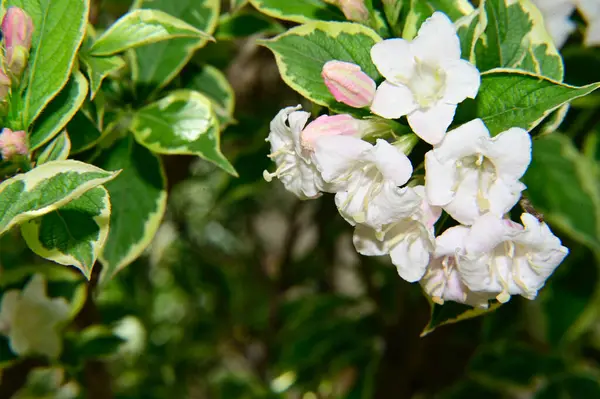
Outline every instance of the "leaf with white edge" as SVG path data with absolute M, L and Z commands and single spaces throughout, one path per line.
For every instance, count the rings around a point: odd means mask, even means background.
M 587 95 L 600 87 L 600 83 L 579 87 L 571 86 L 536 75 L 530 74 L 519 70 L 495 69 L 482 74 L 479 92 L 475 100 L 464 101 L 458 106 L 455 122 L 466 122 L 475 118 L 482 118 L 493 136 L 512 127 L 519 127 L 530 131 L 543 121 L 547 116 L 565 104 L 577 98 Z
M 180 90 L 172 92 L 166 97 L 139 110 L 134 114 L 130 128 L 138 142 L 154 152 L 164 154 L 185 154 L 196 155 L 215 164 L 232 175 L 236 175 L 235 169 L 223 155 L 220 150 L 220 134 L 218 121 L 213 111 L 211 101 L 203 95 L 197 92 L 189 90 Z
M 486 13 L 487 18 L 481 21 L 487 25 L 483 27 L 485 33 L 476 44 L 476 65 L 481 72 L 496 68 L 517 68 L 563 82 L 564 69 L 562 59 L 545 28 L 543 18 L 535 6 L 528 0 L 485 0 L 480 3 L 480 11 Z
M 157 10 L 139 9 L 126 14 L 109 27 L 92 45 L 89 50 L 90 55 L 99 56 L 112 55 L 133 48 L 170 39 L 186 37 L 200 39 L 210 39 L 210 36 L 191 25 L 164 12 Z
M 439 327 L 446 325 L 451 324 L 477 317 L 496 310 L 502 304 L 498 303 L 494 303 L 487 309 L 475 308 L 454 302 L 447 302 L 442 305 L 431 303 L 431 314 L 430 319 L 427 325 L 419 336 L 423 337 L 429 334 Z
M 16 6 L 25 10 L 32 18 L 34 29 L 32 37 L 32 45 L 28 65 L 23 80 L 27 85 L 22 100 L 21 121 L 23 130 L 29 127 L 45 107 L 59 92 L 68 81 L 78 49 L 83 39 L 89 10 L 89 0 L 74 1 L 70 0 L 6 0 L 2 3 L 5 7 Z
M 321 77 L 322 66 L 330 60 L 336 60 L 354 63 L 360 66 L 365 73 L 375 80 L 380 79 L 380 75 L 371 60 L 370 49 L 376 43 L 382 40 L 373 30 L 362 25 L 343 22 L 312 22 L 292 29 L 283 34 L 261 43 L 273 52 L 282 78 L 289 86 L 308 99 L 320 105 L 342 109 L 348 109 L 344 105 L 336 101 L 327 88 Z
M 90 164 L 72 160 L 49 162 L 39 166 L 28 172 L 14 176 L 0 184 L 0 235 L 15 225 L 46 214 L 59 208 L 93 188 L 109 181 L 116 177 L 119 172 L 108 172 Z
M 88 82 L 81 72 L 75 71 L 68 83 L 61 91 L 48 105 L 34 124 L 32 132 L 29 139 L 29 143 L 31 150 L 35 150 L 45 144 L 63 130 L 66 125 L 73 116 L 81 107 L 88 93 Z
M 45 146 L 40 154 L 37 158 L 36 162 L 38 166 L 39 165 L 49 162 L 54 161 L 66 160 L 70 154 L 71 146 L 71 142 L 68 135 L 66 131 L 63 131 Z
M 476 64 L 476 59 L 475 48 L 487 25 L 487 17 L 486 13 L 479 9 L 477 9 L 471 13 L 457 20 L 455 24 L 461 45 L 461 57 L 469 61 L 474 65 Z
M 404 27 L 402 37 L 407 40 L 412 40 L 416 35 L 418 30 L 424 21 L 432 15 L 436 11 L 440 11 L 447 15 L 453 22 L 472 13 L 474 10 L 473 6 L 466 0 L 411 0 L 409 9 L 405 19 Z
M 98 127 L 85 112 L 81 111 L 75 114 L 67 126 L 67 131 L 70 132 L 71 142 L 71 151 L 73 155 L 89 149 L 99 142 L 103 135 L 103 134 L 98 128 Z
M 250 0 L 251 4 L 262 13 L 274 18 L 301 23 L 305 23 L 316 20 L 333 21 L 345 21 L 346 19 L 341 11 L 336 7 L 321 0 L 298 0 L 292 1 L 270 0 Z
M 544 215 L 544 219 L 561 230 L 572 238 L 596 251 L 600 250 L 600 190 L 597 184 L 598 174 L 598 168 L 594 161 L 586 157 L 577 150 L 569 138 L 558 133 L 552 133 L 533 141 L 532 154 L 532 161 L 523 179 L 527 187 L 527 195 L 534 207 Z
M 112 207 L 109 234 L 100 258 L 103 265 L 101 280 L 105 281 L 111 278 L 118 272 L 139 257 L 152 240 L 159 226 L 165 211 L 167 198 L 166 185 L 166 179 L 161 161 L 158 157 L 145 148 L 139 145 L 129 136 L 117 142 L 110 148 L 104 151 L 95 162 L 100 166 L 108 170 L 122 170 L 119 178 L 104 185 L 110 194 Z
M 137 84 L 155 90 L 163 87 L 173 79 L 189 61 L 195 52 L 207 43 L 207 38 L 175 38 L 175 39 L 143 47 L 136 49 L 137 72 L 135 78 Z M 180 19 L 201 31 L 212 34 L 217 26 L 220 10 L 220 0 L 206 0 L 202 1 L 194 0 L 146 0 L 140 5 L 144 8 L 160 10 Z
M 90 83 L 90 100 L 94 98 L 101 85 L 103 80 L 109 75 L 123 68 L 126 64 L 122 57 L 118 56 L 98 57 L 86 54 L 80 54 L 80 60 L 84 67 Z
M 87 279 L 91 278 L 92 269 L 108 236 L 111 206 L 108 191 L 104 187 L 100 186 L 90 190 L 62 207 L 52 212 L 31 220 L 21 225 L 21 232 L 29 248 L 39 256 L 63 265 L 74 266 L 81 270 Z
M 221 130 L 227 125 L 234 121 L 233 117 L 235 104 L 235 95 L 232 88 L 224 74 L 217 68 L 210 65 L 204 65 L 199 72 L 195 73 L 189 82 L 186 82 L 185 87 L 202 93 L 212 101 L 214 111 L 220 122 Z

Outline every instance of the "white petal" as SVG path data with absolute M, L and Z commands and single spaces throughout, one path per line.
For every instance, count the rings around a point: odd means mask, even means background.
M 315 150 L 313 155 L 317 168 L 321 172 L 323 179 L 327 182 L 331 182 L 347 173 L 355 165 L 357 161 L 361 159 L 363 152 L 368 151 L 373 147 L 370 144 L 357 138 L 346 136 L 325 136 L 316 140 L 315 145 Z
M 440 217 L 442 212 L 442 208 L 440 207 L 431 205 L 425 191 L 425 186 L 421 185 L 416 186 L 412 186 L 412 190 L 417 194 L 421 201 L 421 211 L 422 215 L 420 220 L 428 231 L 429 230 L 433 235 L 433 228 L 435 224 Z
M 496 168 L 497 174 L 507 180 L 516 180 L 522 177 L 531 161 L 531 137 L 524 129 L 518 128 L 512 128 L 499 134 L 489 141 L 483 144 L 484 151 L 483 154 L 486 158 L 490 159 Z
M 445 230 L 442 234 L 436 237 L 435 248 L 435 257 L 438 257 L 450 255 L 461 254 L 464 252 L 465 240 L 469 232 L 469 228 L 458 225 Z
M 443 141 L 434 150 L 434 155 L 440 162 L 445 163 L 451 161 L 453 162 L 467 156 L 476 154 L 480 152 L 482 147 L 482 143 L 489 139 L 489 132 L 481 119 L 475 119 L 456 128 L 450 131 L 446 134 Z
M 430 252 L 428 243 L 422 238 L 418 238 L 414 240 L 405 239 L 389 251 L 393 263 L 397 268 L 400 277 L 410 283 L 418 281 L 423 277 L 430 259 Z
M 388 249 L 384 241 L 377 240 L 375 230 L 360 224 L 356 226 L 353 237 L 353 242 L 356 250 L 359 253 L 366 256 L 380 256 L 388 254 Z
M 371 108 L 371 111 L 375 114 L 388 119 L 397 119 L 414 111 L 417 107 L 414 97 L 410 89 L 401 84 L 393 84 L 386 80 L 378 86 Z
M 489 252 L 502 242 L 512 239 L 522 232 L 523 227 L 507 219 L 502 219 L 490 213 L 487 213 L 476 220 L 470 230 L 465 242 L 465 247 L 468 254 L 484 254 Z
M 570 13 L 566 16 L 560 16 L 562 15 L 554 16 L 549 18 L 545 18 L 545 26 L 552 39 L 554 43 L 557 48 L 561 48 L 566 42 L 571 33 L 575 31 L 576 27 L 575 23 L 568 18 Z
M 443 138 L 447 130 L 453 119 L 457 105 L 439 103 L 427 109 L 418 109 L 408 115 L 408 120 L 409 124 L 415 133 L 422 139 L 428 143 L 434 145 L 439 143 Z
M 579 11 L 581 12 L 588 23 L 600 17 L 600 3 L 596 0 L 576 0 Z
M 305 115 L 307 119 L 310 115 L 309 113 L 302 111 L 298 111 L 301 107 L 300 105 L 293 107 L 287 107 L 279 111 L 277 115 L 273 119 L 270 124 L 270 130 L 271 134 L 269 140 L 272 141 L 271 136 L 277 136 L 279 139 L 287 142 L 293 139 L 293 135 L 291 134 L 290 129 L 286 123 L 290 114 L 297 112 L 298 116 Z
M 479 183 L 479 174 L 475 169 L 470 169 L 463 172 L 459 183 L 454 194 L 454 198 L 451 202 L 444 206 L 444 208 L 448 214 L 461 224 L 470 225 L 480 216 L 480 207 L 477 200 L 480 188 Z
M 600 18 L 589 23 L 586 32 L 584 42 L 585 46 L 595 46 L 600 45 Z
M 409 187 L 401 189 L 394 186 L 392 182 L 387 182 L 383 187 L 380 193 L 368 204 L 367 213 L 367 218 L 365 223 L 379 231 L 383 226 L 399 220 L 403 218 L 407 218 L 419 212 L 421 203 L 421 198 L 417 195 L 413 189 Z
M 385 179 L 391 181 L 397 186 L 403 186 L 410 178 L 413 171 L 412 164 L 406 155 L 399 149 L 382 139 L 377 139 L 375 145 L 366 158 L 370 161 L 376 164 L 378 169 L 383 175 Z
M 453 189 L 456 183 L 456 179 L 457 175 L 455 166 L 453 162 L 449 162 L 448 164 L 443 164 L 437 159 L 433 150 L 431 150 L 425 154 L 425 187 L 428 200 L 432 205 L 441 206 L 447 205 L 454 198 L 454 193 Z
M 0 304 L 0 334 L 7 332 L 6 329 L 10 329 L 11 324 L 18 311 L 18 305 L 20 298 L 20 294 L 18 290 L 9 290 L 2 296 L 2 300 Z
M 406 82 L 412 76 L 415 65 L 414 58 L 410 51 L 410 45 L 406 40 L 395 38 L 382 41 L 374 45 L 371 49 L 371 59 L 378 70 L 386 79 L 396 83 Z
M 415 39 L 411 43 L 411 50 L 414 56 L 425 62 L 432 63 L 439 63 L 448 60 L 456 60 L 460 59 L 461 51 L 459 39 L 454 25 L 450 19 L 444 14 L 440 12 L 436 12 L 422 24 Z
M 480 86 L 480 73 L 474 65 L 465 60 L 453 60 L 443 64 L 443 68 L 446 74 L 445 91 L 443 101 L 453 104 L 457 104 L 463 101 L 467 98 L 475 98 Z
M 521 192 L 526 188 L 525 185 L 520 182 L 512 182 L 508 183 L 498 177 L 491 186 L 488 193 L 488 197 L 490 204 L 490 211 L 496 215 L 501 216 L 510 211 L 519 200 L 521 196 Z

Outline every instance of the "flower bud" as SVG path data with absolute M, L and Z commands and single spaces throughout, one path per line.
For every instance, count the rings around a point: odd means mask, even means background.
M 326 0 L 327 2 L 335 5 L 339 7 L 342 11 L 347 19 L 352 21 L 361 22 L 366 22 L 369 18 L 369 12 L 365 4 L 365 0 Z
M 364 122 L 346 114 L 341 115 L 332 115 L 334 116 L 323 115 L 319 117 L 306 126 L 304 130 L 301 133 L 301 143 L 303 148 L 310 150 L 314 149 L 314 143 L 319 137 L 326 136 L 340 135 L 361 137 L 364 130 Z
M 1 27 L 5 49 L 6 62 L 11 73 L 16 76 L 20 76 L 26 66 L 32 39 L 33 28 L 33 22 L 30 16 L 23 10 L 17 7 L 9 7 L 2 21 Z
M 14 132 L 10 129 L 4 128 L 0 134 L 0 153 L 4 161 L 9 160 L 18 155 L 27 155 L 28 151 L 27 140 L 25 131 L 18 131 Z
M 400 136 L 393 144 L 394 146 L 402 151 L 405 155 L 409 155 L 412 151 L 415 146 L 419 141 L 418 137 L 414 134 L 410 133 Z
M 361 70 L 360 66 L 351 63 L 339 61 L 329 61 L 323 67 L 322 72 L 322 76 L 327 87 L 336 100 L 355 108 L 360 108 L 370 106 L 375 95 L 376 89 L 376 84 L 368 75 Z
M 4 101 L 6 98 L 10 90 L 11 86 L 11 81 L 10 79 L 2 69 L 0 69 L 0 102 Z

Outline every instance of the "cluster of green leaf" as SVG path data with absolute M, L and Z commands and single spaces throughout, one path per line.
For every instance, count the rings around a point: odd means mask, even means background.
M 4 125 L 28 131 L 32 170 L 9 176 L 0 184 L 0 292 L 22 288 L 34 271 L 46 275 L 49 297 L 66 297 L 72 309 L 59 358 L 52 362 L 42 358 L 19 359 L 0 334 L 0 397 L 111 398 L 347 398 L 589 398 L 600 397 L 600 287 L 599 94 L 598 49 L 583 48 L 577 32 L 560 53 L 549 40 L 540 15 L 529 0 L 366 0 L 369 20 L 350 23 L 333 3 L 320 0 L 139 0 L 130 5 L 116 0 L 93 1 L 89 24 L 87 2 L 6 0 L 4 6 L 20 6 L 33 17 L 36 28 L 17 113 L 11 111 Z M 403 283 L 392 266 L 379 259 L 357 257 L 351 246 L 350 231 L 328 198 L 299 203 L 279 186 L 265 184 L 261 172 L 269 166 L 265 138 L 270 120 L 281 107 L 301 102 L 316 115 L 326 110 L 364 115 L 335 101 L 320 78 L 323 63 L 334 59 L 356 63 L 377 82 L 382 81 L 368 54 L 372 44 L 389 37 L 413 38 L 422 22 L 438 9 L 457 23 L 463 53 L 483 74 L 478 98 L 459 105 L 455 124 L 482 117 L 493 135 L 516 125 L 533 134 L 533 160 L 525 177 L 527 200 L 560 237 L 571 253 L 533 302 L 516 298 L 485 313 L 452 303 L 430 307 L 417 286 Z M 220 152 L 220 133 L 226 129 L 224 141 L 231 164 Z M 235 112 L 233 87 L 240 98 Z M 76 273 L 55 263 L 77 267 Z

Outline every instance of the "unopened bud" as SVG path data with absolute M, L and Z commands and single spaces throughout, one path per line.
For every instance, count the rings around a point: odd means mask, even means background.
M 327 87 L 336 100 L 355 108 L 363 108 L 371 105 L 376 91 L 376 83 L 365 73 L 361 69 L 359 65 L 341 61 L 328 61 L 323 67 L 322 72 L 322 76 Z
M 352 116 L 345 114 L 340 115 L 332 115 L 334 116 L 322 115 L 307 125 L 301 134 L 301 142 L 303 147 L 310 150 L 314 149 L 314 142 L 320 137 L 338 135 L 361 137 L 364 130 L 364 126 L 365 122 L 354 118 Z
M 342 11 L 347 19 L 352 21 L 361 22 L 366 22 L 369 18 L 369 12 L 365 4 L 365 0 L 326 0 L 327 2 L 335 5 L 339 7 Z
M 415 146 L 419 142 L 419 138 L 413 133 L 409 133 L 401 136 L 392 144 L 406 155 L 410 154 Z
M 4 161 L 9 160 L 18 155 L 24 156 L 28 154 L 27 140 L 25 131 L 18 131 L 14 132 L 10 129 L 4 128 L 0 134 L 0 153 Z
M 11 86 L 11 81 L 10 79 L 2 69 L 0 69 L 0 102 L 4 101 L 6 98 L 10 90 Z
M 32 36 L 34 28 L 32 19 L 25 11 L 18 7 L 9 7 L 2 21 L 1 28 L 4 42 L 6 63 L 11 73 L 16 76 L 20 76 L 26 66 L 31 46 Z

